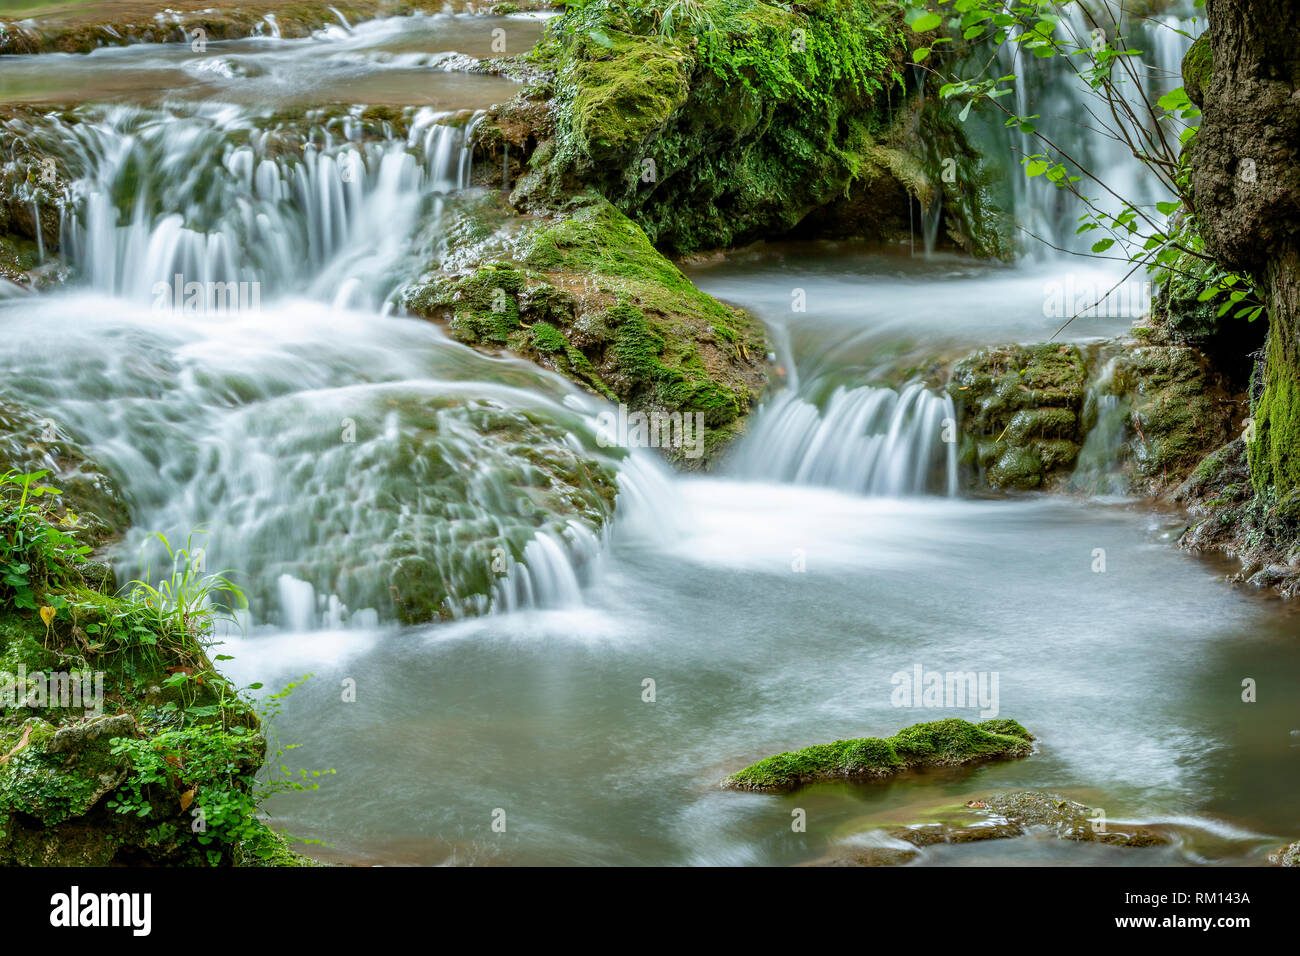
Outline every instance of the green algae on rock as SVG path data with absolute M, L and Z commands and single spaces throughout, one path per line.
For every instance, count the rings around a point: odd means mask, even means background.
M 688 466 L 706 464 L 743 428 L 743 420 L 765 386 L 767 341 L 760 325 L 742 310 L 726 306 L 701 291 L 650 244 L 642 229 L 599 196 L 582 196 L 549 218 L 515 217 L 490 200 L 478 199 L 480 228 L 463 219 L 442 250 L 443 261 L 457 266 L 457 272 L 412 285 L 403 295 L 403 305 L 416 314 L 445 321 L 451 334 L 465 343 L 486 348 L 504 348 L 558 372 L 603 397 L 641 411 L 704 415 L 704 455 L 689 459 L 681 447 L 665 449 L 670 457 Z
M 959 410 L 962 431 L 960 457 L 964 465 L 975 466 L 991 488 L 1026 490 L 1039 488 L 1047 477 L 1068 469 L 1077 457 L 1083 437 L 1080 422 L 1088 373 L 1085 357 L 1077 346 L 1046 343 L 1029 346 L 1014 345 L 980 350 L 955 364 L 947 389 Z
M 729 775 L 723 782 L 722 787 L 739 790 L 782 791 L 820 780 L 880 778 L 908 770 L 947 766 L 958 766 L 1028 756 L 1032 751 L 1033 736 L 1013 719 L 993 719 L 974 724 L 958 718 L 911 725 L 888 738 L 864 738 L 839 740 L 769 757 Z

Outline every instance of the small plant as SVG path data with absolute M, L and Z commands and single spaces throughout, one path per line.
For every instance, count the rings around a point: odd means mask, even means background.
M 698 35 L 713 33 L 717 28 L 710 10 L 699 0 L 673 0 L 662 7 L 653 9 L 656 31 L 662 37 L 670 37 L 680 31 Z
M 81 562 L 91 549 L 87 546 L 78 544 L 66 533 L 49 523 L 47 519 L 51 503 L 60 492 L 56 489 L 38 482 L 47 475 L 47 471 L 23 474 L 10 470 L 0 474 L 0 596 L 17 608 L 34 610 L 41 606 L 38 601 L 50 587 L 63 583 L 64 568 Z
M 171 840 L 212 866 L 236 860 L 267 861 L 281 850 L 281 841 L 258 817 L 260 803 L 275 793 L 318 790 L 317 778 L 335 771 L 298 771 L 297 775 L 281 764 L 278 773 L 259 783 L 255 775 L 268 741 L 255 730 L 241 725 L 226 727 L 200 723 L 186 727 L 165 730 L 145 739 L 121 738 L 114 740 L 112 752 L 129 760 L 133 772 L 107 802 L 108 808 L 119 814 L 160 821 L 155 830 L 159 840 Z M 307 677 L 269 696 L 260 716 L 264 724 L 279 711 L 282 701 Z M 276 742 L 270 760 L 276 762 L 292 747 Z
M 144 577 L 129 582 L 127 596 L 132 603 L 143 606 L 151 616 L 154 633 L 172 636 L 174 650 L 192 664 L 198 659 L 198 652 L 207 644 L 214 622 L 224 620 L 239 624 L 236 611 L 248 608 L 247 598 L 241 588 L 230 579 L 231 571 L 205 572 L 202 566 L 202 549 L 194 550 L 194 534 L 190 535 L 184 548 L 174 549 L 164 534 L 156 533 L 147 538 L 145 547 L 155 539 L 163 545 L 171 566 L 156 586 L 149 581 L 153 578 L 151 562 L 146 562 Z

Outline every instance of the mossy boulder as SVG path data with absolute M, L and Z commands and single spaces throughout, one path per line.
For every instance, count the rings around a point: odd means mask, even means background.
M 1081 419 L 1089 371 L 1084 353 L 1077 346 L 1046 343 L 1031 346 L 1017 345 L 983 349 L 954 364 L 947 388 L 958 409 L 961 426 L 960 458 L 976 483 L 982 481 L 994 489 L 1032 490 L 1043 486 L 1047 479 L 1065 474 L 1076 460 L 1083 437 Z
M 513 351 L 567 377 L 594 393 L 638 411 L 704 415 L 704 455 L 688 459 L 681 448 L 668 448 L 669 456 L 687 466 L 707 465 L 742 429 L 744 419 L 766 384 L 768 344 L 761 326 L 745 312 L 725 305 L 700 291 L 652 245 L 636 224 L 599 196 L 584 196 L 551 217 L 512 217 L 482 212 L 496 230 L 465 229 L 466 237 L 451 237 L 442 251 L 443 260 L 456 266 L 456 272 L 411 285 L 403 295 L 403 303 L 413 313 L 445 322 L 451 334 L 468 345 Z
M 1129 442 L 1136 478 L 1155 494 L 1176 487 L 1207 453 L 1227 441 L 1234 409 L 1203 355 L 1193 348 L 1180 346 L 1143 346 L 1127 350 L 1116 364 L 1113 387 L 1130 401 L 1131 436 Z
M 823 0 L 790 8 L 756 0 L 693 0 L 668 9 L 607 4 L 570 5 L 527 59 L 548 78 L 480 126 L 479 136 L 491 149 L 501 140 L 531 152 L 528 172 L 519 181 L 513 198 L 526 208 L 552 208 L 575 193 L 594 188 L 640 225 L 655 246 L 676 253 L 731 246 L 786 233 L 906 238 L 913 204 L 926 208 L 945 190 L 913 115 L 919 92 L 909 67 L 912 37 L 898 5 L 867 0 Z M 1002 223 L 984 215 L 989 199 L 978 176 L 952 185 L 981 197 L 974 203 L 955 201 L 945 206 L 946 235 L 976 254 L 1003 252 Z M 947 156 L 976 157 L 960 128 L 950 125 L 944 134 L 960 144 Z M 551 107 L 544 115 L 534 107 L 543 100 Z
M 782 791 L 820 780 L 881 778 L 907 770 L 949 766 L 959 766 L 1027 756 L 1032 752 L 1032 736 L 1017 722 L 1007 719 L 987 720 L 975 725 L 957 717 L 909 726 L 888 738 L 864 738 L 839 740 L 769 757 L 732 774 L 723 781 L 723 788 L 742 790 Z

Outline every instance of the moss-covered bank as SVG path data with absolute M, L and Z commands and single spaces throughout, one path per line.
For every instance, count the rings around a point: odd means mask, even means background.
M 1032 752 L 1032 735 L 1013 719 L 993 719 L 974 724 L 957 717 L 910 726 L 887 738 L 860 738 L 835 741 L 769 757 L 729 775 L 721 784 L 727 789 L 773 791 L 787 790 L 819 780 L 880 778 L 908 770 L 947 766 L 958 766 L 1026 756 Z
M 73 492 L 78 511 L 63 503 L 42 472 L 0 474 L 0 865 L 302 865 L 309 862 L 291 851 L 285 838 L 269 829 L 259 816 L 257 774 L 267 757 L 268 739 L 250 698 L 217 671 L 208 655 L 210 618 L 200 607 L 119 595 L 107 567 L 93 559 L 89 541 L 105 541 L 117 528 L 115 515 L 90 516 L 84 506 L 116 501 L 66 442 L 51 439 L 43 449 L 18 448 L 18 460 L 71 462 L 69 488 L 90 481 L 95 494 Z M 8 434 L 4 454 L 12 453 L 15 434 Z M 5 415 L 22 420 L 25 414 L 11 410 Z

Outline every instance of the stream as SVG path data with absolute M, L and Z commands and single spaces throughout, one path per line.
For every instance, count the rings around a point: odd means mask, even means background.
M 1069 316 L 1051 305 L 1056 287 L 1105 291 L 1123 274 L 1076 259 L 1034 254 L 1011 265 L 846 242 L 769 243 L 685 267 L 701 289 L 755 313 L 770 329 L 780 374 L 725 467 L 703 476 L 673 472 L 647 450 L 608 460 L 620 473 L 616 517 L 603 537 L 574 526 L 542 529 L 492 597 L 451 622 L 402 628 L 373 612 L 382 582 L 363 565 L 395 529 L 382 502 L 411 485 L 407 440 L 425 432 L 414 405 L 442 401 L 436 447 L 474 480 L 458 519 L 531 534 L 513 509 L 510 449 L 479 441 L 460 411 L 476 404 L 538 415 L 594 454 L 599 400 L 526 361 L 482 355 L 386 304 L 470 181 L 463 112 L 503 100 L 519 84 L 447 68 L 461 55 L 487 57 L 497 19 L 441 16 L 342 25 L 304 41 L 267 36 L 210 45 L 203 60 L 175 44 L 0 59 L 0 100 L 78 104 L 78 122 L 51 119 L 48 135 L 76 172 L 76 210 L 62 226 L 76 279 L 57 292 L 0 294 L 0 395 L 31 402 L 78 437 L 123 487 L 134 525 L 115 557 L 128 572 L 149 532 L 209 531 L 208 566 L 240 569 L 253 603 L 244 631 L 223 635 L 229 675 L 274 690 L 310 672 L 273 727 L 297 766 L 336 770 L 316 792 L 271 799 L 272 824 L 309 840 L 320 859 L 355 864 L 795 864 L 831 860 L 877 839 L 875 827 L 924 821 L 945 807 L 1012 787 L 1054 791 L 1124 820 L 1168 825 L 1172 845 L 1128 850 L 1041 837 L 926 848 L 921 865 L 1254 865 L 1300 827 L 1290 795 L 1300 789 L 1299 618 L 1284 605 L 1227 586 L 1221 566 L 1176 549 L 1182 518 L 1130 499 L 1063 496 L 972 497 L 958 491 L 952 446 L 937 438 L 952 401 L 913 370 L 982 345 L 1047 340 Z M 895 707 L 891 675 L 915 669 L 997 674 L 997 710 L 1035 733 L 1039 752 L 1022 761 L 769 795 L 719 790 L 724 775 L 771 753 L 950 716 L 979 720 L 978 708 Z M 281 157 L 256 120 L 269 109 L 343 101 L 419 108 L 408 133 L 379 142 L 350 138 L 345 126 L 316 132 L 303 162 Z M 158 308 L 156 288 L 178 273 L 210 283 L 257 278 L 259 307 L 217 315 Z M 1079 317 L 1060 339 L 1091 343 L 1127 330 L 1142 305 Z M 535 42 L 539 21 L 504 19 L 513 52 Z M 1259 681 L 1259 703 L 1241 704 L 1242 679 Z M 807 810 L 808 832 L 791 832 L 793 809 Z M 457 559 L 455 537 L 437 543 L 449 566 Z M 1040 216 L 1041 229 L 1064 229 L 1070 217 Z M 343 421 L 356 426 L 355 443 L 337 441 Z

